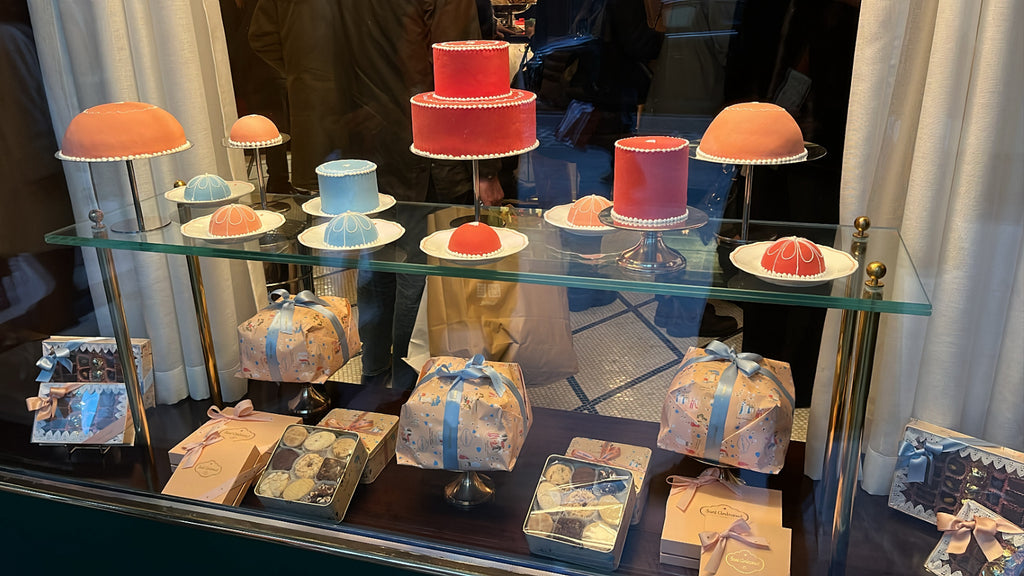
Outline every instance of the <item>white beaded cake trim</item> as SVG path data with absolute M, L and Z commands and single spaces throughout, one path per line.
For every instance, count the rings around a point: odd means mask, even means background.
M 479 97 L 467 97 L 463 98 L 459 97 L 446 97 L 438 95 L 436 92 L 433 92 L 433 97 L 440 100 L 457 102 L 474 101 L 485 101 L 495 100 L 503 98 L 507 98 L 513 95 L 512 89 L 507 93 L 495 96 Z
M 360 249 L 370 247 L 376 245 L 380 241 L 380 237 L 379 239 L 370 242 L 366 242 L 361 244 L 348 246 L 343 246 L 332 244 L 324 240 L 324 245 L 329 247 L 338 249 L 349 250 Z
M 475 41 L 458 41 L 458 43 L 450 42 L 436 43 L 432 46 L 440 50 L 455 51 L 492 50 L 499 50 L 508 47 L 508 43 L 503 41 L 489 40 L 479 40 Z M 475 42 L 470 45 L 469 42 Z
M 823 270 L 823 271 L 813 275 L 801 275 L 776 272 L 769 270 L 759 264 L 759 268 L 761 269 L 763 275 L 775 278 L 786 279 L 800 279 L 811 280 L 819 278 L 826 274 L 827 270 Z
M 276 138 L 260 141 L 237 141 L 229 138 L 228 141 L 229 145 L 236 147 L 261 147 L 275 145 L 279 144 L 283 141 L 283 137 L 279 134 Z
M 807 155 L 806 147 L 801 153 L 792 156 L 772 159 L 745 159 L 721 157 L 705 153 L 698 147 L 696 154 L 697 158 L 727 164 L 749 164 L 766 165 L 792 163 L 806 159 Z
M 642 153 L 647 152 L 668 152 L 681 150 L 690 147 L 687 141 L 683 139 L 683 144 L 675 147 L 650 149 L 639 148 L 623 145 L 618 142 L 614 145 L 618 148 L 629 151 Z
M 483 159 L 489 159 L 500 158 L 522 154 L 536 149 L 539 145 L 539 141 L 535 140 L 533 144 L 525 148 L 507 152 L 487 154 L 451 155 L 434 153 L 423 151 L 415 147 L 415 144 L 410 145 L 410 151 L 418 155 L 438 159 L 462 160 Z
M 333 171 L 321 167 L 324 165 L 318 166 L 315 170 L 315 174 L 332 177 L 339 176 L 353 176 L 367 174 L 373 172 L 377 169 L 377 165 L 375 163 L 368 161 L 364 161 L 369 163 L 370 166 L 362 170 L 352 171 L 340 170 L 342 171 Z
M 415 105 L 429 108 L 448 109 L 465 109 L 472 108 L 479 109 L 521 106 L 532 102 L 536 100 L 536 96 L 534 93 L 518 90 L 511 90 L 509 94 L 514 96 L 518 93 L 529 95 L 524 99 L 516 98 L 509 101 L 501 102 L 486 100 L 472 106 L 455 106 L 435 103 L 427 101 L 418 101 L 415 99 L 421 96 L 425 98 L 436 98 L 436 92 L 430 92 L 418 94 L 410 98 L 410 102 Z M 476 99 L 468 99 L 471 101 Z
M 184 144 L 174 148 L 158 152 L 122 156 L 112 157 L 79 157 L 67 155 L 60 151 L 56 155 L 57 159 L 72 161 L 89 162 L 125 161 L 129 160 L 150 158 L 174 153 L 186 150 L 192 146 L 191 142 L 186 140 Z
M 445 250 L 448 254 L 459 258 L 468 259 L 480 259 L 492 257 L 498 254 L 502 251 L 501 247 L 494 251 L 488 253 L 482 254 L 466 254 L 457 252 L 450 249 L 446 247 Z
M 679 223 L 686 221 L 688 217 L 688 210 L 681 215 L 668 218 L 658 219 L 645 219 L 623 216 L 615 212 L 614 206 L 611 212 L 613 221 L 633 226 L 662 226 Z

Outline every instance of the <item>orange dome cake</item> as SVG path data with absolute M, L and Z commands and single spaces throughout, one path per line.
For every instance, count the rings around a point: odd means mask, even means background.
M 447 248 L 448 252 L 456 256 L 467 257 L 484 257 L 493 255 L 501 250 L 501 240 L 493 228 L 483 222 L 470 222 L 461 225 L 453 232 L 449 240 Z
M 601 196 L 595 195 L 589 195 L 576 200 L 571 206 L 568 213 L 567 220 L 572 226 L 589 227 L 603 226 L 598 216 L 602 210 L 612 205 L 611 201 Z
M 277 145 L 281 143 L 282 137 L 276 125 L 266 117 L 255 114 L 251 114 L 238 119 L 233 125 L 230 132 L 229 145 L 237 147 L 260 147 Z
M 761 258 L 761 266 L 766 274 L 782 278 L 793 277 L 811 279 L 822 276 L 826 269 L 823 255 L 819 247 L 809 240 L 798 237 L 786 237 L 777 240 L 768 246 Z
M 805 159 L 807 154 L 801 130 L 791 115 L 785 109 L 773 104 L 753 102 L 733 105 L 726 108 L 716 116 L 707 129 L 697 149 L 697 158 L 726 163 L 749 164 L 771 164 L 793 162 Z
M 248 206 L 237 204 L 231 204 L 217 209 L 211 217 L 209 227 L 209 235 L 225 237 L 239 236 L 256 232 L 262 227 L 262 223 L 257 213 Z
M 151 104 L 136 102 L 119 102 L 99 105 L 85 110 L 73 118 L 65 133 L 59 155 L 62 159 L 80 161 L 103 161 L 128 160 L 171 153 L 187 149 L 190 145 L 185 136 L 183 127 L 169 112 Z

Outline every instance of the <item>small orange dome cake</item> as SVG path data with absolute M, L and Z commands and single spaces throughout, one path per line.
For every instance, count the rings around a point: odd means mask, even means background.
M 209 227 L 209 233 L 213 236 L 220 236 L 224 237 L 239 236 L 258 231 L 262 225 L 260 218 L 253 209 L 248 206 L 237 204 L 231 204 L 217 209 L 211 217 Z
M 612 205 L 611 201 L 601 196 L 595 195 L 589 195 L 576 200 L 570 207 L 567 217 L 569 224 L 582 227 L 594 227 L 603 226 L 598 216 L 602 210 Z
M 719 162 L 743 164 L 769 164 L 793 162 L 806 158 L 807 153 L 800 128 L 790 114 L 785 109 L 773 104 L 753 102 L 729 106 L 719 113 L 711 123 L 702 138 L 697 150 L 697 158 Z
M 269 119 L 261 115 L 251 114 L 238 119 L 233 125 L 230 132 L 229 142 L 232 146 L 245 147 L 259 147 L 275 145 L 281 143 L 282 137 L 276 125 Z
M 470 222 L 461 225 L 453 232 L 449 240 L 447 248 L 448 252 L 454 255 L 464 257 L 485 257 L 498 253 L 502 246 L 498 235 L 493 228 L 483 222 Z
M 154 105 L 140 102 L 119 102 L 98 105 L 88 109 L 75 116 L 69 124 L 63 138 L 60 156 L 65 159 L 80 161 L 101 161 L 122 160 L 166 154 L 183 150 L 189 147 L 182 125 L 168 112 Z
M 809 240 L 798 237 L 787 237 L 774 241 L 765 251 L 761 260 L 761 266 L 767 274 L 779 277 L 793 277 L 811 279 L 822 276 L 826 269 L 823 255 L 819 247 Z

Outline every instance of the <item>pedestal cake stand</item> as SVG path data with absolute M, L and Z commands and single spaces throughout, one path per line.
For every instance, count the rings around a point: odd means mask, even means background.
M 619 265 L 629 271 L 654 274 L 676 272 L 686 268 L 686 259 L 682 254 L 666 245 L 663 240 L 663 233 L 668 231 L 696 229 L 706 224 L 709 218 L 706 212 L 688 205 L 687 220 L 661 226 L 638 226 L 628 225 L 615 221 L 611 215 L 612 207 L 606 208 L 600 212 L 599 219 L 604 224 L 618 229 L 638 231 L 643 233 L 640 241 L 634 246 L 621 253 L 617 260 Z
M 265 145 L 256 144 L 236 143 L 227 138 L 222 139 L 222 145 L 228 148 L 241 149 L 250 149 L 254 151 L 257 176 L 257 185 L 260 196 L 260 205 L 263 210 L 269 210 L 268 206 L 260 153 L 261 149 L 270 148 L 282 145 L 290 141 L 290 136 L 285 133 L 280 133 L 281 141 L 275 144 Z M 281 208 L 288 208 L 287 204 L 281 203 Z

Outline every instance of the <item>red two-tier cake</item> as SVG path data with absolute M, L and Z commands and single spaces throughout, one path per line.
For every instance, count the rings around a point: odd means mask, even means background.
M 622 139 L 615 142 L 615 166 L 612 217 L 615 222 L 631 226 L 666 226 L 683 222 L 687 219 L 688 154 L 689 142 L 684 139 L 665 136 L 646 136 Z

